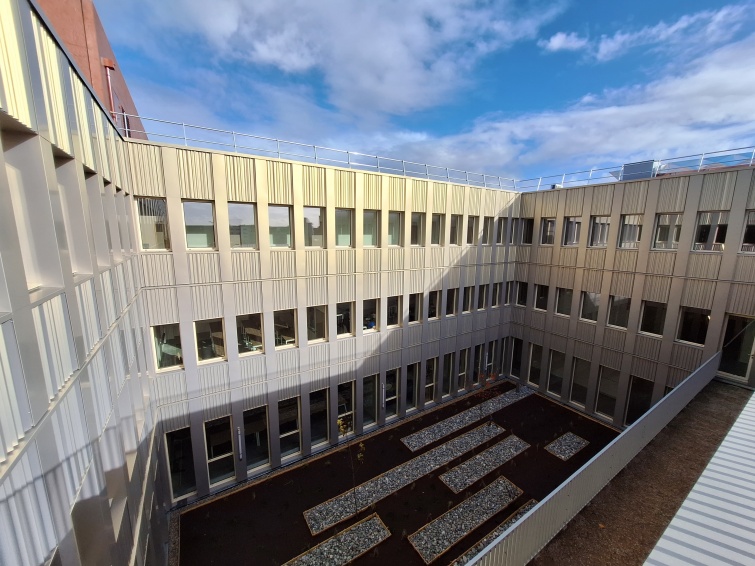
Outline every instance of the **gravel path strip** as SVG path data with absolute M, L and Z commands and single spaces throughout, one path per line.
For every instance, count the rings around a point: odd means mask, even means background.
M 449 511 L 408 537 L 411 543 L 420 555 L 426 564 L 429 564 L 484 522 L 504 508 L 522 494 L 522 490 L 516 486 L 504 477 L 500 477 L 493 482 Z
M 497 527 L 493 530 L 454 562 L 449 566 L 464 566 L 488 545 L 520 519 L 537 504 L 537 500 L 531 499 L 521 507 L 513 514 Z
M 373 548 L 388 538 L 391 534 L 389 530 L 381 520 L 377 514 L 373 514 L 368 517 L 321 543 L 290 561 L 286 562 L 284 566 L 342 566 L 348 564 Z
M 463 411 L 455 415 L 407 436 L 400 440 L 413 452 L 425 447 L 434 442 L 484 418 L 513 403 L 534 393 L 534 390 L 527 387 L 521 387 L 519 391 L 515 389 Z
M 527 449 L 530 445 L 515 435 L 511 435 L 502 441 L 457 466 L 451 470 L 439 476 L 441 480 L 456 494 L 470 486 L 483 477 Z
M 494 423 L 486 423 L 400 465 L 366 482 L 304 512 L 304 517 L 313 535 L 320 533 L 395 492 L 504 432 L 503 428 Z
M 545 447 L 545 450 L 562 460 L 566 461 L 590 443 L 588 441 L 569 431 Z

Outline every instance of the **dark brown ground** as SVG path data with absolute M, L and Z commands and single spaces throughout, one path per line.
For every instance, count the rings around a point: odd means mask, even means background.
M 496 413 L 492 418 L 504 428 L 529 443 L 531 447 L 475 484 L 465 492 L 455 495 L 437 478 L 440 474 L 472 456 L 467 454 L 376 504 L 375 510 L 393 535 L 354 563 L 361 565 L 422 565 L 423 561 L 405 538 L 502 474 L 523 490 L 522 496 L 474 531 L 433 564 L 447 564 L 465 551 L 531 498 L 542 499 L 618 434 L 615 430 L 538 395 L 532 395 Z M 180 517 L 180 561 L 181 565 L 240 564 L 278 565 L 296 556 L 370 514 L 368 510 L 315 537 L 311 536 L 301 512 L 351 488 L 353 484 L 349 453 L 347 449 L 339 449 L 234 492 L 183 512 Z M 361 439 L 365 446 L 364 463 L 356 463 L 357 444 L 352 444 L 355 481 L 359 484 L 416 456 L 400 442 L 400 438 L 511 388 L 511 383 L 501 383 L 419 415 L 394 427 Z M 542 450 L 544 446 L 569 430 L 590 441 L 588 446 L 566 463 Z M 505 434 L 481 446 L 475 454 L 503 439 Z M 451 439 L 447 437 L 419 452 L 423 452 Z M 478 423 L 458 432 L 463 433 L 482 423 Z
M 643 563 L 704 469 L 752 393 L 744 389 L 713 381 L 637 456 L 531 562 L 530 566 L 615 565 L 625 566 Z

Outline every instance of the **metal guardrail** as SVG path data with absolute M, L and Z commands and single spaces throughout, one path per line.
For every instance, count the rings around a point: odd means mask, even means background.
M 625 179 L 623 165 L 536 177 L 522 180 L 403 160 L 237 132 L 123 113 L 114 113 L 122 135 L 144 134 L 154 141 L 164 141 L 188 146 L 294 160 L 354 169 L 466 184 L 474 186 L 512 190 L 524 192 L 544 189 L 579 186 L 612 182 Z M 661 177 L 676 174 L 682 174 L 735 166 L 753 166 L 755 162 L 755 146 L 738 148 L 653 161 L 651 177 Z M 123 128 L 123 124 L 133 124 L 140 120 L 145 130 L 135 129 L 131 127 Z M 151 123 L 155 129 L 151 130 L 144 123 Z

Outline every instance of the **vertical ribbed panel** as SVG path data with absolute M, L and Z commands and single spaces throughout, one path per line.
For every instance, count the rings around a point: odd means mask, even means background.
M 199 286 L 192 286 L 191 292 L 194 320 L 202 320 L 221 317 L 223 313 L 222 288 L 221 285 L 201 285 Z
M 677 367 L 690 371 L 695 370 L 701 363 L 703 350 L 702 348 L 674 342 L 672 350 L 671 360 L 670 364 Z
M 281 376 L 294 374 L 298 374 L 300 370 L 299 365 L 299 353 L 298 349 L 290 349 L 288 350 L 280 350 L 276 352 L 276 359 L 278 367 L 278 375 Z
M 564 214 L 567 216 L 582 216 L 583 212 L 584 188 L 572 188 L 562 192 L 564 192 L 566 196 L 565 210 Z
M 96 165 L 94 155 L 94 149 L 92 135 L 92 126 L 87 108 L 91 108 L 91 103 L 92 97 L 82 81 L 73 69 L 69 67 L 70 83 L 71 83 L 79 138 L 79 145 L 81 149 L 81 159 L 85 165 L 94 170 Z M 131 177 L 131 187 L 134 194 L 133 181 L 145 173 L 134 171 L 132 165 L 126 168 L 130 171 Z M 0 75 L 6 76 L 2 71 L 2 65 L 0 62 Z M 150 171 L 146 175 L 152 175 L 156 172 Z M 161 168 L 154 170 L 161 171 Z M 129 159 L 127 154 L 126 159 Z
M 690 373 L 689 371 L 680 368 L 670 367 L 668 372 L 665 387 L 675 387 L 687 378 Z
M 583 290 L 595 293 L 600 293 L 602 284 L 602 278 L 603 272 L 598 270 L 585 270 L 583 277 L 582 288 Z
M 363 196 L 365 209 L 382 209 L 382 181 L 383 177 L 379 175 L 364 173 L 364 191 Z
M 534 218 L 535 214 L 535 207 L 536 203 L 537 193 L 533 192 L 528 193 L 523 193 L 520 197 L 520 216 L 526 218 Z
M 334 170 L 335 196 L 335 206 L 343 208 L 355 208 L 356 177 L 356 173 L 351 171 Z
M 469 199 L 467 205 L 467 213 L 470 215 L 480 215 L 482 196 L 483 190 L 475 187 L 469 187 Z
M 668 302 L 669 293 L 671 281 L 670 277 L 658 276 L 650 276 L 650 275 L 645 278 L 645 283 L 642 296 L 644 300 L 664 303 Z
M 734 279 L 735 281 L 750 282 L 755 282 L 755 255 L 739 255 L 737 258 Z
M 515 308 L 510 311 L 511 313 L 511 321 L 519 325 L 523 325 L 525 316 L 525 309 L 521 308 Z
M 228 364 L 224 362 L 220 363 L 214 363 L 210 365 L 200 365 L 198 369 L 198 374 L 202 395 L 204 395 L 230 389 L 230 384 L 228 370 Z
M 711 279 L 717 279 L 722 257 L 720 254 L 697 253 L 690 253 L 687 265 L 687 277 Z
M 459 334 L 464 334 L 472 332 L 474 329 L 474 317 L 472 313 L 460 315 L 458 319 L 458 325 L 457 329 Z
M 391 271 L 404 270 L 404 248 L 392 248 L 394 247 L 388 249 L 388 264 L 387 269 Z
M 539 311 L 532 311 L 530 321 L 530 326 L 535 329 L 542 330 L 545 328 L 546 318 L 546 313 Z
M 645 210 L 649 181 L 634 182 L 626 183 L 624 187 L 624 195 L 621 210 L 622 214 L 642 214 Z
M 621 370 L 622 356 L 622 352 L 603 348 L 601 351 L 601 365 L 618 370 Z
M 178 322 L 178 312 L 176 290 L 175 288 L 161 288 L 157 289 L 147 289 L 143 290 L 149 325 L 155 325 L 173 323 Z
M 243 386 L 241 396 L 243 403 L 242 407 L 244 411 L 266 406 L 267 403 L 268 383 L 257 383 Z
M 605 264 L 605 256 L 606 252 L 605 248 L 589 249 L 589 247 L 586 251 L 585 260 L 585 268 L 598 269 L 603 268 Z
M 291 278 L 296 277 L 296 252 L 292 250 L 290 251 L 270 251 L 271 274 L 272 278 Z
M 86 353 L 90 352 L 99 339 L 101 335 L 99 320 L 95 296 L 94 281 L 93 279 L 83 283 L 76 287 L 76 292 L 79 312 L 86 348 Z
M 567 335 L 569 331 L 569 319 L 564 317 L 553 317 L 550 328 L 551 332 L 562 335 Z
M 624 346 L 626 335 L 626 331 L 619 330 L 611 328 L 606 328 L 604 332 L 603 344 L 605 347 L 620 351 L 624 351 Z
M 193 199 L 210 200 L 214 199 L 214 188 L 212 174 L 211 156 L 209 153 L 191 150 L 178 149 L 177 154 L 179 183 L 181 191 L 181 198 Z
M 695 280 L 689 279 L 685 281 L 681 302 L 682 306 L 694 307 L 704 309 L 711 309 L 713 298 L 715 291 L 715 282 L 711 281 Z
M 328 259 L 328 254 L 326 250 L 305 250 L 306 274 L 308 276 L 316 276 L 327 275 Z
M 412 293 L 422 293 L 424 290 L 424 270 L 409 270 L 408 285 L 407 292 Z
M 523 264 L 517 263 L 514 267 L 514 271 L 515 279 L 519 281 L 527 282 L 529 278 L 529 267 L 527 264 Z
M 447 206 L 447 198 L 448 184 L 444 183 L 432 182 L 433 208 L 432 212 L 439 213 L 445 213 Z
M 26 61 L 26 51 L 17 12 L 13 7 L 16 3 L 9 0 L 2 0 L 0 4 L 0 51 L 3 55 L 0 59 L 0 104 L 3 110 L 28 127 L 34 129 L 36 125 L 33 119 L 33 98 L 30 91 L 31 85 L 28 79 L 28 67 Z
M 633 357 L 632 362 L 632 367 L 631 371 L 632 375 L 654 382 L 655 376 L 657 372 L 657 364 L 649 360 L 636 357 Z
M 227 416 L 231 413 L 230 392 L 220 392 L 201 397 L 203 410 L 203 420 L 207 421 L 216 419 Z
M 594 187 L 593 192 L 591 208 L 591 214 L 596 215 L 610 215 L 614 190 L 616 186 L 612 185 L 601 185 Z
M 423 326 L 423 341 L 426 343 L 436 341 L 440 339 L 442 326 L 441 322 L 432 322 Z
M 576 328 L 575 337 L 578 340 L 591 343 L 594 342 L 595 330 L 596 326 L 587 322 L 579 321 Z
M 421 212 L 427 212 L 428 181 L 414 179 L 412 182 L 411 207 L 412 211 Z
M 374 249 L 364 249 L 363 254 L 363 268 L 365 272 L 371 272 L 380 271 L 381 267 L 381 250 L 378 248 Z
M 637 250 L 616 250 L 614 264 L 614 269 L 620 271 L 636 271 L 637 255 Z
M 552 269 L 554 282 L 557 287 L 568 288 L 574 288 L 575 268 L 555 267 Z
M 336 263 L 337 273 L 342 274 L 347 274 L 354 273 L 356 268 L 356 253 L 354 249 L 340 249 L 336 251 Z
M 402 347 L 402 329 L 393 329 L 395 330 L 386 331 L 385 333 L 384 340 L 381 345 L 382 345 L 382 351 L 385 352 L 389 351 L 398 350 Z
M 260 252 L 232 252 L 231 256 L 233 268 L 234 281 L 245 281 L 249 280 L 260 279 Z
M 650 252 L 648 258 L 647 272 L 649 273 L 661 275 L 672 275 L 675 263 L 676 253 L 666 252 Z
M 336 277 L 337 281 L 336 290 L 337 301 L 340 302 L 353 301 L 355 298 L 355 275 L 340 275 Z
M 550 285 L 550 271 L 551 271 L 549 266 L 539 266 L 533 266 L 534 274 L 534 282 L 541 285 Z
M 165 187 L 163 171 L 161 149 L 156 146 L 130 142 L 127 146 L 131 176 L 131 188 L 134 195 L 139 195 L 155 197 L 165 197 Z
M 172 253 L 144 253 L 139 256 L 141 264 L 143 277 L 145 286 L 167 286 L 175 284 L 175 277 Z
M 7 454 L 14 450 L 18 443 L 24 436 L 25 430 L 31 426 L 29 415 L 29 406 L 27 394 L 22 386 L 25 382 L 12 321 L 8 321 L 0 325 L 0 448 L 0 463 L 4 462 Z
M 481 248 L 481 252 L 478 263 L 483 264 L 490 264 L 492 260 L 492 246 L 484 246 Z
M 452 185 L 451 189 L 450 198 L 450 208 L 449 213 L 459 215 L 464 213 L 464 201 L 465 187 L 461 185 Z
M 440 267 L 444 266 L 444 247 L 432 247 L 428 249 L 427 253 L 429 257 L 429 263 L 431 267 Z
M 404 276 L 403 272 L 391 272 L 387 274 L 387 287 L 386 292 L 388 296 L 394 296 L 403 294 L 403 282 Z
M 553 247 L 549 246 L 539 246 L 536 251 L 534 262 L 540 264 L 551 264 L 552 262 Z
M 292 279 L 272 280 L 273 294 L 273 300 L 274 310 L 289 309 L 296 308 L 297 303 L 296 280 Z
M 730 290 L 727 311 L 731 313 L 740 314 L 748 316 L 755 316 L 755 285 L 747 284 L 733 283 Z
M 469 247 L 464 250 L 463 263 L 467 265 L 474 265 L 478 263 L 477 261 L 478 249 L 477 247 Z M 528 258 L 521 260 L 524 261 L 528 261 Z M 526 249 L 529 251 L 529 248 Z
M 703 186 L 700 201 L 699 210 L 703 211 L 716 210 L 730 210 L 737 176 L 737 171 L 730 171 L 728 172 L 712 173 L 704 175 Z
M 98 155 L 98 162 L 100 174 L 107 179 L 111 179 L 110 162 L 105 131 L 105 125 L 106 119 L 102 113 L 98 104 L 91 98 L 92 106 L 91 112 L 94 118 L 96 151 Z
M 354 338 L 339 339 L 331 348 L 331 364 L 345 362 L 343 361 L 353 360 L 356 356 L 356 339 Z
M 564 266 L 576 266 L 576 262 L 578 253 L 578 247 L 564 247 L 560 249 L 559 260 L 559 265 Z
M 48 397 L 52 399 L 78 366 L 70 324 L 68 317 L 67 302 L 64 295 L 59 295 L 31 310 L 47 389 Z
M 209 283 L 220 282 L 220 255 L 216 252 L 191 252 L 187 254 L 191 281 L 194 284 Z
M 327 388 L 329 385 L 330 379 L 329 370 L 327 367 L 321 368 L 310 371 L 304 374 L 304 383 L 309 384 L 310 391 L 316 391 Z
M 662 340 L 659 336 L 658 338 L 647 336 L 642 334 L 638 334 L 635 343 L 634 354 L 641 357 L 656 360 L 660 354 L 660 349 L 662 344 Z
M 593 345 L 583 342 L 575 342 L 574 347 L 574 351 L 573 356 L 588 361 L 592 361 L 593 349 Z
M 151 381 L 151 386 L 152 395 L 158 406 L 167 405 L 188 399 L 186 384 L 185 370 L 157 374 Z
M 755 209 L 755 174 L 752 177 L 746 208 L 749 209 Z
M 362 291 L 363 299 L 380 298 L 380 281 L 381 277 L 380 273 L 365 273 L 363 277 L 363 284 Z
M 364 356 L 371 356 L 380 352 L 380 348 L 382 340 L 381 336 L 377 333 L 363 335 L 363 352 Z M 368 373 L 377 373 L 371 371 Z M 374 357 L 379 358 L 379 355 Z M 379 370 L 379 364 L 378 366 L 378 372 Z
M 263 306 L 262 286 L 261 282 L 243 282 L 234 284 L 236 314 L 249 314 L 262 312 Z
M 311 368 L 323 367 L 329 365 L 330 361 L 330 344 L 326 343 L 320 344 L 313 344 L 308 347 L 309 359 L 309 364 Z
M 408 327 L 406 331 L 407 333 L 407 342 L 409 346 L 414 346 L 422 343 L 422 339 L 423 329 L 422 325 L 416 324 Z
M 362 363 L 362 373 L 366 376 L 378 374 L 380 371 L 380 355 L 372 355 L 372 356 L 365 358 Z
M 559 195 L 561 191 L 546 191 L 542 192 L 537 192 L 538 196 L 541 200 L 541 217 L 555 217 L 557 213 Z
M 302 165 L 302 181 L 303 203 L 306 206 L 313 206 L 322 207 L 326 206 L 326 177 L 325 168 L 314 166 Z
M 273 161 L 266 161 L 269 203 L 274 204 L 293 204 L 293 169 L 292 164 L 283 162 Z
M 267 378 L 266 357 L 261 355 L 251 355 L 240 357 L 239 362 L 240 372 L 242 383 L 245 386 L 265 381 Z
M 685 206 L 687 191 L 689 180 L 689 176 L 681 176 L 679 177 L 665 178 L 661 180 L 657 211 L 659 213 L 683 212 Z
M 614 272 L 612 275 L 610 294 L 615 296 L 624 297 L 631 297 L 634 283 L 634 273 L 622 273 Z
M 388 209 L 393 210 L 404 211 L 406 208 L 406 197 L 405 193 L 406 179 L 397 177 L 387 177 L 389 194 L 388 195 Z
M 409 262 L 408 269 L 420 269 L 424 267 L 425 253 L 425 248 L 421 247 L 414 247 L 409 249 Z
M 162 432 L 165 433 L 185 428 L 190 426 L 189 409 L 188 402 L 185 401 L 164 406 L 160 408 L 159 416 Z
M 224 158 L 226 178 L 227 197 L 228 201 L 235 202 L 257 202 L 255 171 L 255 159 L 247 157 L 226 155 Z
M 306 280 L 307 294 L 307 306 L 313 306 L 324 305 L 328 303 L 328 277 L 311 277 Z

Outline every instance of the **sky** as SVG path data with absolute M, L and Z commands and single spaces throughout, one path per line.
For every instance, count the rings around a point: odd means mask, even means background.
M 700 0 L 612 2 L 605 0 L 362 0 L 129 0 L 94 0 L 140 114 L 145 116 L 518 179 L 755 145 L 755 2 L 725 4 Z M 147 131 L 157 130 L 157 123 L 145 122 Z

